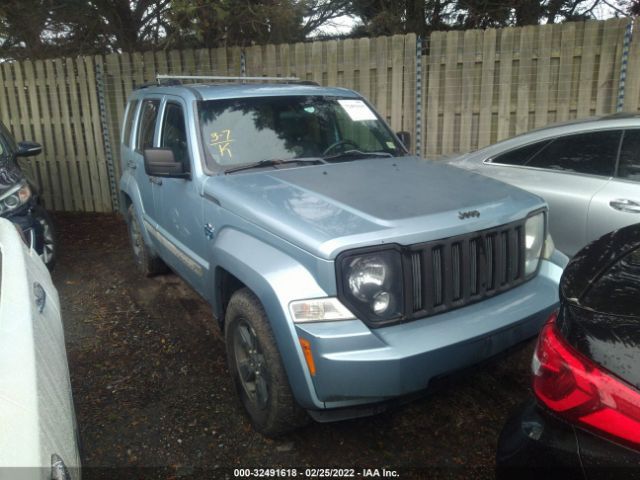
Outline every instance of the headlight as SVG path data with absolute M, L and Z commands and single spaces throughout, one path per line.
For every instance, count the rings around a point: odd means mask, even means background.
M 545 215 L 543 211 L 528 218 L 525 223 L 525 275 L 529 275 L 533 273 L 537 270 L 540 259 L 545 238 Z
M 10 189 L 0 197 L 0 216 L 14 210 L 27 202 L 31 196 L 31 191 L 28 184 L 25 182 L 21 182 Z
M 361 319 L 374 323 L 382 324 L 401 317 L 403 313 L 403 293 L 402 258 L 400 252 L 394 249 L 384 250 L 361 254 L 355 253 L 342 256 L 338 258 L 339 286 L 339 294 L 343 303 Z

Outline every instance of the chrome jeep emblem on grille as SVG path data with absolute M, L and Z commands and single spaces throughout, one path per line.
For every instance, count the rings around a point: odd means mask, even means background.
M 472 210 L 468 211 L 463 211 L 465 212 L 460 211 L 458 214 L 459 219 L 463 220 L 464 219 L 475 217 L 480 217 L 480 212 L 477 210 Z

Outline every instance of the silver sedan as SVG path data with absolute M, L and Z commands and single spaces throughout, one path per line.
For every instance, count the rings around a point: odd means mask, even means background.
M 640 115 L 617 114 L 611 116 L 575 121 L 543 128 L 520 135 L 471 153 L 449 159 L 449 163 L 520 187 L 544 198 L 549 206 L 549 229 L 558 249 L 571 256 L 592 240 L 621 227 L 640 222 Z

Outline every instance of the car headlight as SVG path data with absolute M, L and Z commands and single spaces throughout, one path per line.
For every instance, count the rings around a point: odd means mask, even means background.
M 543 211 L 527 218 L 525 225 L 525 275 L 529 275 L 533 273 L 537 270 L 545 241 L 545 215 Z
M 402 260 L 401 253 L 394 248 L 360 253 L 349 253 L 342 255 L 338 259 L 338 270 L 339 296 L 342 302 L 361 319 L 376 324 L 383 324 L 403 316 L 403 289 Z
M 22 182 L 17 184 L 6 192 L 0 197 L 0 215 L 5 214 L 25 204 L 30 198 L 32 193 L 27 182 Z

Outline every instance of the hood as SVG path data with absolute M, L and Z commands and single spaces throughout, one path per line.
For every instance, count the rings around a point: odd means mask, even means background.
M 206 193 L 218 199 L 221 206 L 233 212 L 321 258 L 332 259 L 344 249 L 387 243 L 411 244 L 442 238 L 492 227 L 522 218 L 531 211 L 544 205 L 543 200 L 527 192 L 481 175 L 415 157 L 377 158 L 325 165 L 253 170 L 208 178 L 204 188 Z M 480 213 L 462 218 L 460 213 L 472 210 Z

